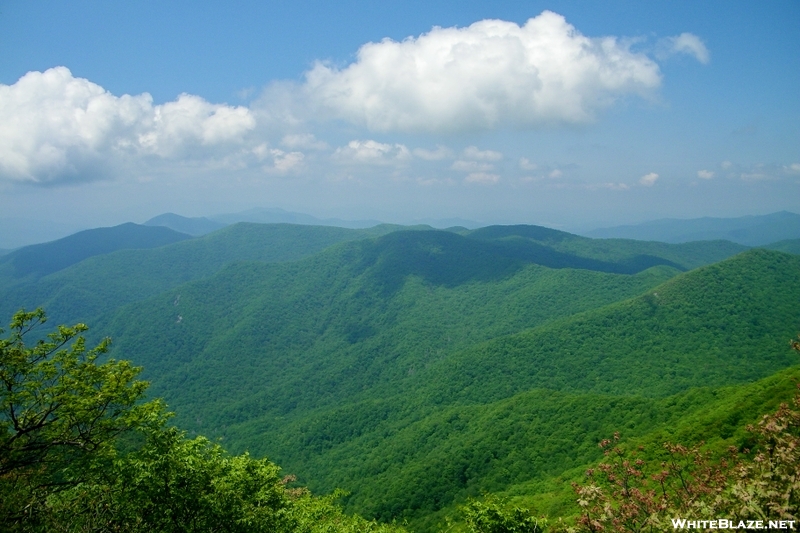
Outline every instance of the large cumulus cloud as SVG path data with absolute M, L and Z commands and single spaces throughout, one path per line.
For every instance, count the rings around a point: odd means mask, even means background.
M 652 59 L 631 49 L 628 42 L 614 37 L 585 37 L 558 14 L 547 11 L 521 25 L 499 20 L 483 20 L 463 28 L 433 28 L 430 32 L 398 42 L 390 39 L 362 45 L 354 62 L 341 68 L 319 62 L 305 74 L 304 82 L 275 81 L 248 107 L 210 103 L 199 96 L 183 94 L 173 101 L 156 105 L 149 94 L 116 96 L 88 79 L 75 77 L 65 66 L 29 73 L 11 85 L 0 85 L 0 181 L 54 185 L 179 168 L 250 171 L 272 174 L 324 173 L 330 166 L 406 169 L 425 162 L 452 160 L 451 170 L 468 173 L 474 181 L 497 183 L 503 154 L 468 147 L 461 152 L 440 145 L 436 150 L 414 149 L 403 132 L 456 133 L 493 129 L 528 128 L 589 122 L 621 96 L 652 94 L 662 82 L 659 67 Z M 689 33 L 660 41 L 669 54 L 688 53 L 705 62 L 709 56 L 701 40 Z M 400 135 L 382 136 L 381 140 L 355 140 L 337 149 L 315 135 L 343 132 L 361 139 L 375 138 L 363 129 Z
M 435 28 L 426 34 L 399 42 L 388 39 L 362 46 L 355 62 L 342 69 L 318 62 L 306 75 L 305 91 L 311 100 L 333 115 L 379 131 L 453 131 L 467 129 L 488 129 L 503 125 L 523 127 L 563 123 L 582 123 L 592 120 L 596 112 L 622 95 L 647 93 L 660 85 L 661 77 L 659 66 L 645 55 L 631 51 L 628 45 L 614 37 L 590 38 L 581 34 L 560 15 L 547 11 L 521 25 L 499 20 L 483 20 L 464 28 Z
M 255 127 L 255 120 L 247 108 L 212 104 L 199 97 L 184 94 L 174 101 L 155 106 L 149 94 L 115 96 L 89 80 L 74 77 L 66 67 L 56 67 L 43 72 L 30 72 L 11 85 L 0 85 L 0 179 L 46 184 L 97 179 L 119 168 L 120 161 L 128 157 L 185 158 L 193 148 L 211 149 L 216 146 L 239 142 L 246 133 Z

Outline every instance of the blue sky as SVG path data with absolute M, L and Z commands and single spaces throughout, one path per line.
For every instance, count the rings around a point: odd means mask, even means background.
M 800 3 L 794 1 L 754 2 L 227 2 L 29 2 L 3 0 L 0 13 L 0 218 L 42 218 L 80 228 L 144 220 L 166 211 L 194 217 L 261 207 L 279 207 L 325 217 L 370 218 L 394 222 L 456 217 L 487 223 L 539 223 L 573 230 L 666 217 L 733 216 L 795 210 L 800 194 Z

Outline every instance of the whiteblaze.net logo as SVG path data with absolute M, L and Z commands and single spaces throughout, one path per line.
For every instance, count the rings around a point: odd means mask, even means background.
M 790 520 L 771 520 L 767 521 L 757 520 L 739 520 L 739 521 L 728 519 L 704 520 L 672 519 L 673 528 L 677 530 L 688 530 L 692 529 L 707 530 L 714 530 L 718 529 L 725 530 L 794 530 L 796 521 Z

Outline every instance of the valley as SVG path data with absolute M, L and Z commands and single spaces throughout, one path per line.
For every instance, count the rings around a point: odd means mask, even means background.
M 490 226 L 474 230 L 382 225 L 364 229 L 278 224 L 238 223 L 195 237 L 158 226 L 110 227 L 81 246 L 75 237 L 17 250 L 0 257 L 0 310 L 8 316 L 19 308 L 45 307 L 53 323 L 90 323 L 89 342 L 112 337 L 111 356 L 143 367 L 142 377 L 151 383 L 148 396 L 164 398 L 178 427 L 220 442 L 231 452 L 270 458 L 315 493 L 326 494 L 340 488 L 349 493 L 341 501 L 347 511 L 385 522 L 405 522 L 412 531 L 438 531 L 466 500 L 494 492 L 548 516 L 573 516 L 577 511 L 569 484 L 603 456 L 596 443 L 619 430 L 626 439 L 651 444 L 677 438 L 690 443 L 704 441 L 715 451 L 744 442 L 744 426 L 790 397 L 800 367 L 788 343 L 799 330 L 800 257 L 791 253 L 793 240 L 755 249 L 723 240 L 679 243 L 589 238 L 537 226 Z M 102 247 L 112 229 L 119 233 L 115 247 Z

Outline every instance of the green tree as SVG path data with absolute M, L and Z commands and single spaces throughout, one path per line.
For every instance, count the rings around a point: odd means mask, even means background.
M 231 457 L 222 447 L 202 437 L 187 439 L 184 432 L 166 424 L 170 416 L 161 401 L 142 402 L 147 383 L 135 379 L 140 370 L 125 361 L 97 361 L 107 351 L 108 339 L 89 351 L 81 334 L 88 329 L 84 324 L 64 327 L 25 345 L 47 318 L 42 310 L 15 313 L 8 336 L 0 341 L 0 532 L 169 533 L 213 532 L 228 533 L 314 533 L 397 532 L 403 529 L 344 514 L 334 501 L 340 493 L 318 499 L 304 489 L 289 489 L 276 464 L 244 454 Z
M 26 346 L 26 340 L 37 335 L 36 329 L 46 321 L 45 311 L 38 309 L 32 312 L 19 311 L 12 319 L 8 336 L 0 340 L 0 523 L 6 525 L 33 520 L 49 495 L 75 486 L 99 474 L 116 456 L 115 441 L 120 434 L 137 426 L 161 410 L 160 403 L 139 403 L 147 384 L 135 379 L 140 370 L 128 362 L 111 360 L 99 365 L 96 358 L 107 351 L 109 341 L 105 340 L 93 349 L 87 349 L 82 333 L 89 329 L 82 323 L 72 327 L 60 326 L 55 331 Z
M 48 501 L 48 512 L 37 526 L 44 531 L 65 531 L 139 533 L 165 533 L 220 532 L 230 533 L 287 532 L 295 530 L 296 520 L 292 517 L 291 501 L 278 467 L 265 459 L 257 460 L 248 455 L 230 456 L 219 446 L 202 437 L 188 440 L 178 428 L 153 426 L 144 428 L 146 442 L 137 449 L 117 459 L 106 478 L 84 483 L 50 497 Z
M 529 510 L 518 507 L 511 507 L 491 496 L 487 496 L 484 501 L 476 500 L 471 500 L 461 508 L 469 533 L 542 533 L 545 529 L 545 522 L 536 518 Z

